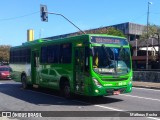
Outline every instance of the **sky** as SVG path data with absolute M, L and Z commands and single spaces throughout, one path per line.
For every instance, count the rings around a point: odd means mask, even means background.
M 151 1 L 145 0 L 1 0 L 0 9 L 0 45 L 7 45 L 16 46 L 21 44 L 27 41 L 27 29 L 34 29 L 35 39 L 36 39 L 54 36 L 64 34 L 80 31 L 62 17 L 60 16 L 49 14 L 48 17 L 48 22 L 42 22 L 40 16 L 40 4 L 47 6 L 49 12 L 53 12 L 62 14 L 66 17 L 81 29 L 85 30 L 117 24 L 122 23 L 129 22 L 146 25 L 147 21 L 147 16 L 148 2 L 153 2 L 149 7 L 150 11 L 149 18 L 149 23 L 152 24 L 160 25 L 160 0 L 149 0 Z

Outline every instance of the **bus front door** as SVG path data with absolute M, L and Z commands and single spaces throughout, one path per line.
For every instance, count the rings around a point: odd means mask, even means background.
M 32 74 L 31 72 L 32 76 L 32 84 L 34 85 L 38 85 L 39 83 L 39 51 L 37 50 L 33 51 L 32 52 L 32 66 L 31 70 L 32 68 Z
M 80 94 L 84 92 L 85 77 L 85 67 L 84 69 L 85 63 L 85 49 L 81 47 L 77 48 L 75 50 L 75 68 L 74 66 L 75 70 L 74 69 L 75 73 L 74 76 L 75 74 L 75 91 L 76 93 L 80 93 Z

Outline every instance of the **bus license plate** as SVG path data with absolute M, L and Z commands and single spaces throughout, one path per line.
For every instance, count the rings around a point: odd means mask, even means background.
M 120 91 L 114 91 L 113 94 L 115 95 L 119 95 L 120 93 Z

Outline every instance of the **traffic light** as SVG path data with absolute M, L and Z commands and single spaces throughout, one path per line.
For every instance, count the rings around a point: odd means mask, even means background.
M 48 22 L 48 13 L 47 6 L 45 5 L 40 5 L 40 16 L 42 21 L 47 22 Z

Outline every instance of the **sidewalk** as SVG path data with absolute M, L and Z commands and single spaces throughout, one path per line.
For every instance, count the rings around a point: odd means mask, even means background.
M 156 89 L 160 89 L 160 83 L 146 82 L 133 81 L 133 87 L 138 87 L 145 88 Z

